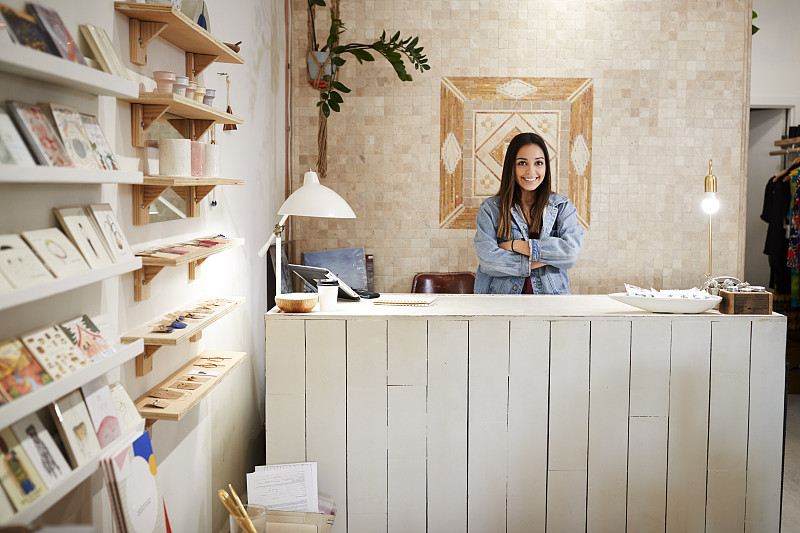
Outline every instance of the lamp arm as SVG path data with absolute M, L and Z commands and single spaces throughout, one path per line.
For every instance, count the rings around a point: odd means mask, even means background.
M 289 215 L 283 215 L 280 221 L 276 226 L 272 234 L 266 243 L 262 247 L 258 252 L 258 257 L 263 257 L 267 252 L 269 248 L 275 241 L 277 237 L 282 231 L 284 227 Z

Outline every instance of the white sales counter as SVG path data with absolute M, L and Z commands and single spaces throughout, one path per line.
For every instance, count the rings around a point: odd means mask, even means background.
M 718 531 L 775 532 L 779 530 L 784 399 L 786 317 L 779 315 L 722 315 L 715 311 L 692 315 L 653 314 L 630 307 L 602 295 L 539 296 L 440 295 L 431 307 L 376 306 L 372 301 L 339 302 L 335 313 L 285 314 L 274 309 L 266 314 L 266 415 L 268 463 L 317 461 L 320 490 L 334 497 L 338 510 L 333 533 L 416 532 L 581 532 Z

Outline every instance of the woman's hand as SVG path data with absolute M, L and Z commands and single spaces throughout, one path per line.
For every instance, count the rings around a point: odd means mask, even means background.
M 502 249 L 523 255 L 530 256 L 530 249 L 528 241 L 522 240 L 513 240 L 509 241 L 503 241 L 497 245 Z

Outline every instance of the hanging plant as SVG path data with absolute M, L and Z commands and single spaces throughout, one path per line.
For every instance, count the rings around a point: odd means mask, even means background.
M 752 24 L 752 34 L 754 34 L 759 31 L 760 28 Z M 752 14 L 752 20 L 754 20 L 757 18 L 757 14 L 753 9 Z

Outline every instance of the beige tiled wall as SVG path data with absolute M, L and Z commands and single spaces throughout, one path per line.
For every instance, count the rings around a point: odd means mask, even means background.
M 496 0 L 448 1 L 341 0 L 341 17 L 347 28 L 341 42 L 371 42 L 384 31 L 419 36 L 433 69 L 422 74 L 412 70 L 414 82 L 401 83 L 383 58 L 362 66 L 350 57 L 338 78 L 353 90 L 328 122 L 328 177 L 323 182 L 346 198 L 359 217 L 354 220 L 299 218 L 291 225 L 298 252 L 362 246 L 375 256 L 375 288 L 382 292 L 408 292 L 414 272 L 476 270 L 472 229 L 440 229 L 441 86 L 443 77 L 580 78 L 593 80 L 593 103 L 590 224 L 578 264 L 570 273 L 573 293 L 607 293 L 621 290 L 624 282 L 659 288 L 686 288 L 700 284 L 708 268 L 708 218 L 699 209 L 709 159 L 713 159 L 722 208 L 713 221 L 714 275 L 742 273 L 744 211 L 741 193 L 744 174 L 750 43 L 750 1 L 625 2 L 601 0 Z M 306 0 L 292 0 L 292 101 L 291 168 L 293 190 L 301 184 L 303 172 L 315 166 L 317 154 L 317 93 L 306 80 L 305 57 L 309 48 Z M 318 8 L 317 36 L 324 40 L 330 18 Z

